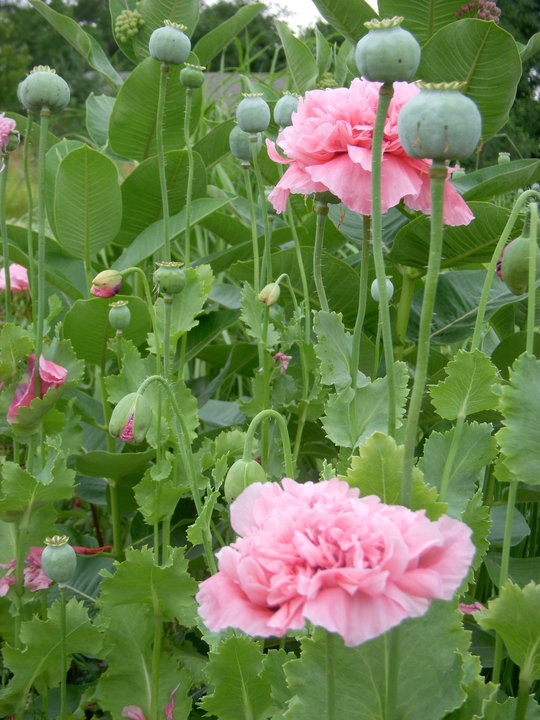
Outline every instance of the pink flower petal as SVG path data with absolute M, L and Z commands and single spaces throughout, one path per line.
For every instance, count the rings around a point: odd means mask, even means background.
M 35 354 L 28 355 L 28 361 L 26 373 L 26 380 L 17 387 L 14 397 L 8 409 L 7 416 L 7 420 L 11 423 L 15 422 L 20 407 L 28 407 L 36 396 L 36 381 Z M 40 398 L 43 398 L 45 394 L 49 389 L 61 386 L 65 381 L 68 373 L 67 369 L 51 361 L 46 360 L 43 356 L 40 356 L 39 368 L 40 380 Z
M 28 274 L 26 268 L 17 264 L 10 264 L 9 268 L 10 288 L 12 292 L 19 292 L 29 290 Z M 0 270 L 0 290 L 6 290 L 6 278 L 5 269 L 3 266 Z

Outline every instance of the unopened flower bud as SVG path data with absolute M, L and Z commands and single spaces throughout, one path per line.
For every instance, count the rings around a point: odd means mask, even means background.
M 512 293 L 516 295 L 524 294 L 528 290 L 529 274 L 530 244 L 535 241 L 530 237 L 529 219 L 527 218 L 522 234 L 506 245 L 497 263 L 497 273 Z M 537 245 L 536 250 L 536 279 L 540 279 L 540 250 Z
M 187 35 L 183 32 L 187 27 L 166 20 L 164 26 L 154 30 L 150 37 L 149 44 L 149 50 L 151 57 L 165 65 L 179 65 L 185 62 L 191 50 L 191 42 Z
M 106 298 L 112 297 L 118 293 L 122 284 L 122 274 L 114 269 L 108 269 L 99 273 L 92 281 L 91 294 L 97 297 Z
M 206 69 L 204 66 L 194 65 L 186 63 L 184 68 L 180 72 L 180 82 L 185 88 L 196 89 L 201 87 L 205 79 L 204 70 Z
M 258 299 L 268 306 L 271 306 L 278 302 L 280 295 L 280 287 L 279 283 L 274 282 L 268 284 L 260 291 L 258 295 Z
M 109 424 L 109 431 L 112 436 L 116 437 L 125 442 L 132 442 L 138 444 L 144 441 L 152 420 L 152 409 L 148 400 L 140 392 L 132 392 L 121 399 L 114 409 L 111 416 Z
M 248 486 L 256 482 L 264 483 L 267 479 L 266 474 L 260 463 L 255 460 L 249 460 L 239 459 L 232 465 L 227 474 L 224 483 L 224 492 L 225 498 L 229 504 Z
M 110 304 L 108 316 L 109 323 L 116 332 L 117 334 L 121 334 L 129 326 L 131 319 L 131 313 L 128 305 L 128 301 L 120 300 L 121 301 L 116 301 Z
M 17 93 L 20 101 L 27 111 L 39 113 L 43 110 L 47 110 L 52 113 L 58 113 L 66 107 L 70 99 L 70 92 L 69 87 L 63 78 L 56 74 L 55 70 L 47 66 L 36 66 L 30 73 L 19 85 Z
M 154 273 L 154 277 L 159 289 L 162 294 L 168 296 L 180 293 L 183 289 L 185 285 L 185 271 L 182 267 L 184 263 L 171 261 L 162 261 L 157 263 L 158 267 Z
M 236 112 L 236 119 L 241 129 L 252 135 L 266 130 L 270 124 L 271 116 L 270 109 L 267 103 L 262 96 L 262 94 L 246 94 L 238 106 Z

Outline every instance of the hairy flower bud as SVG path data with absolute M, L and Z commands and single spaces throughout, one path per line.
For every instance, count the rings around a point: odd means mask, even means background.
M 258 297 L 259 300 L 268 306 L 271 306 L 278 302 L 280 295 L 280 286 L 278 282 L 274 282 L 268 284 L 259 292 Z
M 528 221 L 521 235 L 506 245 L 501 256 L 498 261 L 497 266 L 497 271 L 499 276 L 514 295 L 522 295 L 528 291 L 529 275 L 530 243 L 534 242 L 530 236 Z M 540 249 L 536 246 L 536 279 L 540 279 Z
M 395 17 L 390 19 L 374 20 L 363 24 L 368 28 L 368 33 L 359 40 L 356 47 L 355 58 L 358 69 L 362 76 L 371 81 L 387 83 L 412 80 L 419 65 L 421 53 L 420 45 L 411 33 L 400 26 L 404 17 Z
M 151 57 L 165 65 L 179 65 L 185 62 L 191 50 L 191 42 L 187 35 L 183 32 L 187 27 L 166 20 L 164 26 L 154 30 L 150 37 L 149 44 L 149 50 Z
M 109 431 L 112 436 L 116 437 L 125 442 L 131 442 L 139 444 L 144 441 L 152 420 L 152 408 L 148 400 L 140 392 L 133 392 L 123 397 L 115 407 L 111 415 L 109 426 Z
M 19 84 L 17 93 L 20 101 L 27 111 L 39 113 L 43 110 L 47 110 L 52 113 L 58 113 L 66 107 L 70 99 L 70 92 L 69 87 L 63 78 L 56 74 L 55 70 L 47 66 L 36 66 L 24 80 Z
M 205 77 L 204 72 L 206 68 L 202 66 L 186 63 L 184 68 L 180 72 L 180 81 L 183 86 L 187 88 L 194 89 L 200 88 L 202 86 Z
M 122 274 L 114 269 L 108 269 L 99 273 L 92 281 L 91 294 L 97 297 L 108 298 L 117 294 L 121 288 L 122 282 Z
M 270 108 L 262 96 L 262 94 L 246 94 L 243 99 L 239 104 L 236 111 L 236 119 L 241 129 L 248 133 L 253 134 L 264 131 L 268 128 L 271 117 Z
M 266 474 L 260 463 L 255 460 L 249 460 L 239 459 L 232 465 L 227 474 L 224 483 L 224 492 L 226 500 L 230 503 L 249 485 L 256 482 L 266 482 L 267 479 Z

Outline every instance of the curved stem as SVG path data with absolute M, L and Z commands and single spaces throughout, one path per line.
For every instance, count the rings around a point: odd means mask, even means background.
M 316 231 L 313 255 L 313 273 L 316 290 L 320 306 L 323 311 L 329 312 L 330 310 L 324 286 L 322 274 L 322 255 L 324 235 L 324 229 L 328 212 L 328 205 L 317 201 L 315 203 L 315 211 L 317 216 Z
M 162 64 L 160 68 L 160 77 L 156 123 L 156 145 L 161 196 L 163 215 L 163 258 L 166 262 L 171 260 L 171 256 L 169 232 L 169 208 L 167 184 L 164 153 L 163 132 L 163 125 L 167 87 L 169 72 L 169 66 Z
M 372 233 L 373 255 L 380 300 L 379 308 L 382 330 L 383 347 L 388 385 L 388 432 L 391 436 L 395 435 L 396 423 L 396 401 L 393 344 L 385 268 L 383 248 L 381 198 L 382 166 L 384 127 L 388 110 L 394 92 L 392 83 L 384 83 L 379 89 L 379 97 L 373 135 L 372 154 Z
M 419 328 L 416 368 L 409 406 L 404 445 L 401 500 L 405 506 L 410 506 L 412 494 L 412 479 L 416 441 L 421 408 L 428 368 L 430 345 L 430 331 L 440 268 L 443 234 L 443 207 L 444 185 L 447 173 L 446 164 L 441 161 L 434 161 L 430 169 L 431 189 L 431 205 L 432 211 L 431 224 L 430 247 Z
M 250 450 L 252 446 L 256 430 L 259 424 L 269 418 L 275 419 L 278 425 L 281 437 L 283 451 L 285 472 L 288 477 L 294 477 L 294 466 L 290 446 L 290 440 L 286 422 L 282 415 L 277 411 L 273 409 L 266 409 L 259 412 L 251 421 L 247 431 L 244 443 L 244 460 L 249 461 L 251 458 Z
M 3 257 L 3 263 L 5 274 L 5 290 L 4 292 L 5 322 L 8 323 L 12 321 L 11 293 L 11 283 L 9 267 L 10 263 L 10 257 L 6 218 L 6 191 L 9 155 L 0 152 L 0 233 L 2 237 Z
M 536 287 L 537 255 L 538 215 L 538 204 L 534 202 L 529 205 L 530 219 L 530 233 L 529 256 L 528 279 L 527 321 L 526 328 L 526 351 L 529 355 L 533 355 L 534 349 L 535 320 L 536 308 Z
M 368 280 L 370 249 L 369 234 L 370 236 L 370 218 L 367 216 L 363 216 L 363 236 L 360 279 L 359 286 L 358 309 L 353 334 L 353 340 L 351 358 L 351 383 L 353 390 L 357 387 L 360 356 L 361 340 L 367 305 Z

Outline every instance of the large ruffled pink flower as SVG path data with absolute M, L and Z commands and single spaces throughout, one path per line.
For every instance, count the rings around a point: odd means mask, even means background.
M 13 399 L 9 407 L 7 415 L 7 420 L 11 423 L 16 422 L 17 415 L 20 407 L 29 405 L 36 396 L 36 371 L 35 354 L 28 355 L 27 379 L 18 386 Z M 58 387 L 64 383 L 68 372 L 66 368 L 46 359 L 40 355 L 39 366 L 40 388 L 40 397 L 43 398 L 45 394 L 49 389 Z
M 278 133 L 277 144 L 288 157 L 282 158 L 273 143 L 267 140 L 268 154 L 274 161 L 290 165 L 268 198 L 278 213 L 284 211 L 289 193 L 308 194 L 329 191 L 339 198 L 348 208 L 364 215 L 370 215 L 372 210 L 371 187 L 372 145 L 375 118 L 378 102 L 380 84 L 356 78 L 348 88 L 313 90 L 300 99 L 297 111 L 292 114 L 292 124 Z M 420 91 L 412 84 L 401 82 L 394 84 L 394 94 L 386 119 L 383 142 L 381 208 L 384 213 L 403 200 L 408 207 L 429 214 L 431 205 L 429 179 L 430 161 L 410 158 L 400 144 L 397 127 L 398 114 L 405 103 Z M 474 217 L 467 205 L 448 180 L 444 196 L 444 223 L 450 225 L 468 224 Z
M 9 265 L 9 272 L 10 288 L 12 292 L 19 292 L 28 290 L 29 286 L 27 269 L 25 267 L 18 264 L 13 263 Z M 0 290 L 6 290 L 6 276 L 5 269 L 3 266 L 0 270 Z
M 255 636 L 283 636 L 290 630 L 301 629 L 307 621 L 341 635 L 348 646 L 358 645 L 385 632 L 406 618 L 424 615 L 433 599 L 450 600 L 466 575 L 475 552 L 468 525 L 446 516 L 432 523 L 422 510 L 414 512 L 404 507 L 384 504 L 375 496 L 360 498 L 358 490 L 337 479 L 303 485 L 285 477 L 281 483 L 255 483 L 247 487 L 231 506 L 231 524 L 240 537 L 231 545 L 218 551 L 219 571 L 201 583 L 197 596 L 200 615 L 211 632 L 233 627 Z

